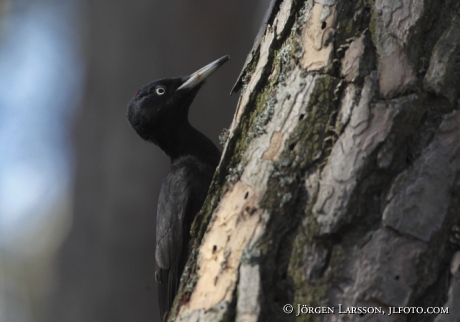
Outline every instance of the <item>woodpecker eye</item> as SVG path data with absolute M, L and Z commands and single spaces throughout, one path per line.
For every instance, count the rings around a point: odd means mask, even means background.
M 155 89 L 155 92 L 156 94 L 161 96 L 161 95 L 165 94 L 166 90 L 165 87 L 161 86 L 157 86 Z

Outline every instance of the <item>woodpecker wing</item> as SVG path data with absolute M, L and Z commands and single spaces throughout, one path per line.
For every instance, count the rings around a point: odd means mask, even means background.
M 170 309 L 177 291 L 183 270 L 189 255 L 190 227 L 195 215 L 199 212 L 206 197 L 215 167 L 204 163 L 191 156 L 186 156 L 174 163 L 163 182 L 158 202 L 157 217 L 157 231 L 156 258 L 157 266 L 156 275 L 160 305 L 161 316 Z
M 190 186 L 187 181 L 185 169 L 173 166 L 167 176 L 163 181 L 158 203 L 157 216 L 157 235 L 156 254 L 157 270 L 156 275 L 158 286 L 158 293 L 160 304 L 160 311 L 162 316 L 168 311 L 171 306 L 178 288 L 180 277 L 188 255 L 187 246 L 190 237 L 188 220 L 192 217 L 190 204 L 191 196 Z
M 173 167 L 163 181 L 158 201 L 157 216 L 157 224 L 156 231 L 157 235 L 156 260 L 159 266 L 164 269 L 169 269 L 173 268 L 175 259 L 181 249 L 183 238 L 183 229 L 184 218 L 188 216 L 189 210 L 190 188 L 185 177 L 186 175 L 184 169 L 178 169 Z

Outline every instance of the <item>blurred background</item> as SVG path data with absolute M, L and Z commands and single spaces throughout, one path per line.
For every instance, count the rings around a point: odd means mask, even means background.
M 217 72 L 201 91 L 191 109 L 190 122 L 218 144 L 218 136 L 223 128 L 230 125 L 238 97 L 228 95 L 251 47 L 269 0 L 202 1 L 180 0 L 161 1 L 157 0 L 0 0 L 0 322 L 48 322 L 159 321 L 154 273 L 155 227 L 156 205 L 161 181 L 169 168 L 169 159 L 155 146 L 142 141 L 130 127 L 125 118 L 126 105 L 135 91 L 146 82 L 159 78 L 186 75 L 227 53 L 232 59 Z

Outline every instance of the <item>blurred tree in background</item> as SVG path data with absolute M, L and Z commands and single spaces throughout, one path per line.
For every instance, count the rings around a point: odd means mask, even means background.
M 20 1 L 1 1 L 0 6 L 0 220 L 0 321 L 11 322 L 48 321 L 46 304 L 52 288 L 53 272 L 53 259 L 58 248 L 68 231 L 71 208 L 71 195 L 73 176 L 73 152 L 69 130 L 72 126 L 75 111 L 80 104 L 83 75 L 83 58 L 79 49 L 79 32 L 75 29 L 76 21 L 81 17 L 79 1 L 74 0 L 24 0 Z

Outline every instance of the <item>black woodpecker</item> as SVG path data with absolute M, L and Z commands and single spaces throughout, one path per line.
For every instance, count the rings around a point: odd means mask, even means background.
M 188 120 L 189 107 L 206 79 L 211 75 L 222 65 L 230 59 L 228 55 L 211 63 L 188 76 L 162 79 L 148 83 L 141 87 L 128 104 L 127 115 L 130 124 L 140 137 L 157 145 L 170 157 L 171 167 L 162 184 L 158 202 L 156 225 L 156 269 L 155 276 L 158 286 L 159 305 L 161 317 L 165 319 L 178 289 L 180 278 L 189 255 L 190 227 L 195 216 L 202 206 L 208 191 L 212 177 L 219 162 L 221 154 L 217 147 L 207 137 L 191 126 Z

